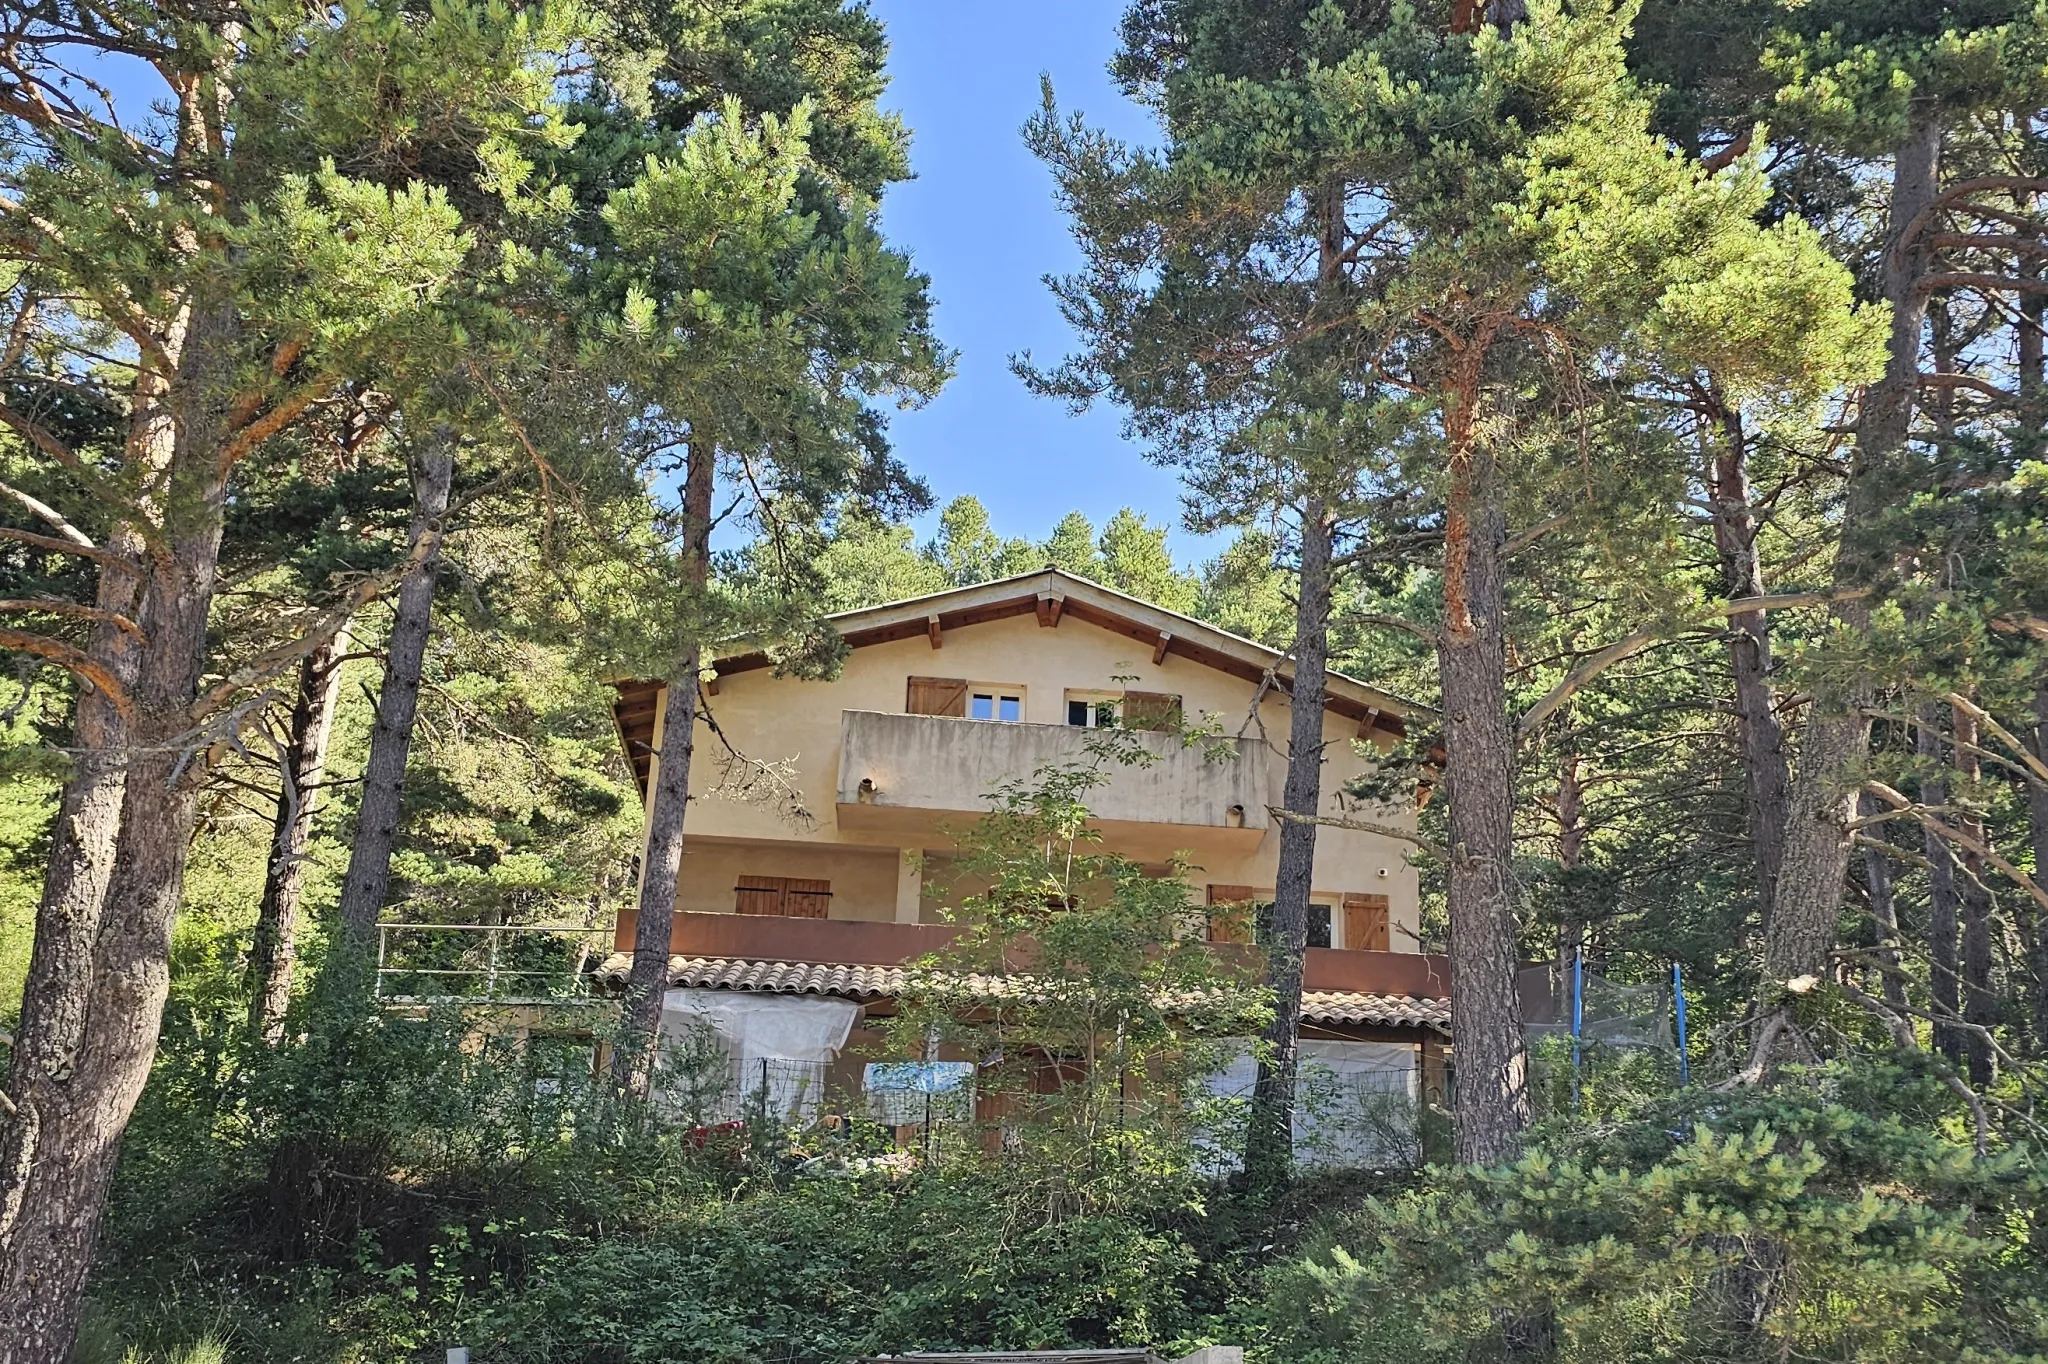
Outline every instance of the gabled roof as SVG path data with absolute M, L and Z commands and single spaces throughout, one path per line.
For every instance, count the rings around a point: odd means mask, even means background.
M 1033 613 L 1048 626 L 1069 618 L 1121 634 L 1151 648 L 1154 663 L 1175 655 L 1257 684 L 1271 672 L 1275 688 L 1284 695 L 1291 691 L 1292 667 L 1282 652 L 1054 566 L 1026 574 L 836 614 L 826 618 L 852 649 L 923 636 L 941 636 L 947 631 Z M 1334 670 L 1327 674 L 1326 709 L 1359 722 L 1361 733 L 1374 728 L 1398 736 L 1405 733 L 1404 716 L 1428 711 L 1425 707 Z M 659 681 L 631 680 L 613 682 L 619 694 L 613 710 L 628 755 L 644 793 L 659 695 L 666 684 Z M 712 663 L 717 676 L 724 677 L 771 666 L 770 654 L 757 646 L 739 644 L 718 653 Z

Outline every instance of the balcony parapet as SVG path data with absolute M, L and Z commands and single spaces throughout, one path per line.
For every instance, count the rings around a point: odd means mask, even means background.
M 989 809 L 989 793 L 1042 769 L 1088 762 L 1091 731 L 1075 727 L 850 710 L 843 713 L 836 800 L 841 828 L 888 830 L 927 826 L 941 818 L 981 815 Z M 1261 745 L 1224 740 L 1189 745 L 1173 734 L 1135 731 L 1129 734 L 1152 758 L 1146 765 L 1109 765 L 1103 783 L 1084 796 L 1098 824 L 1104 827 L 1168 827 L 1196 834 L 1205 845 L 1257 845 L 1271 822 L 1267 807 L 1272 798 L 1268 751 Z

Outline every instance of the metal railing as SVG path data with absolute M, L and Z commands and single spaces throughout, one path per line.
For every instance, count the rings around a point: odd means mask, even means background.
M 583 998 L 590 996 L 589 964 L 602 958 L 610 930 L 582 924 L 500 925 L 407 923 L 379 923 L 375 991 L 377 999 L 398 1004 L 455 1001 L 535 1002 Z

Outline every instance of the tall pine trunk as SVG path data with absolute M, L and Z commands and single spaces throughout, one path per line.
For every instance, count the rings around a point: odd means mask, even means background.
M 2030 292 L 2020 301 L 2016 335 L 2019 455 L 2040 460 L 2048 443 L 2048 372 L 2044 372 L 2044 359 L 2048 359 L 2048 298 Z M 2029 955 L 2027 975 L 2031 977 L 2029 1028 L 2037 1054 L 2048 1054 L 2048 918 L 2024 895 L 2017 900 L 2022 919 L 2022 937 Z M 2033 856 L 2033 881 L 2038 888 L 2048 892 L 2048 783 L 2032 779 L 2027 782 L 2030 842 Z M 2036 672 L 2031 738 L 2035 757 L 2048 764 L 2048 662 Z M 2040 279 L 2044 271 L 2039 259 L 2029 255 L 2020 260 L 2017 271 L 2025 278 Z M 2030 192 L 2021 197 L 2021 206 L 2031 210 L 2038 200 Z
M 678 651 L 664 692 L 663 729 L 648 787 L 647 832 L 636 914 L 634 952 L 627 983 L 622 1035 L 612 1061 L 613 1084 L 623 1092 L 645 1094 L 651 1090 L 662 1002 L 666 987 L 692 767 L 703 649 L 693 621 L 684 644 Z M 689 449 L 684 491 L 683 572 L 693 595 L 701 595 L 709 581 L 709 548 L 716 453 L 713 441 L 693 437 Z
M 1961 953 L 1964 1021 L 1986 1030 L 1997 1021 L 1998 1007 L 1991 988 L 1993 903 L 1988 878 L 1989 869 L 1983 856 L 1965 847 L 1960 854 Z M 1970 802 L 1975 802 L 1975 787 L 1981 775 L 1981 764 L 1974 749 L 1980 739 L 1975 718 L 1965 706 L 1954 707 L 1955 765 Z M 1996 1079 L 1996 1060 L 1989 1037 L 1974 1029 L 1965 1034 L 1964 1047 L 1971 1084 L 1983 1089 L 1990 1086 Z M 1990 836 L 1981 817 L 1973 812 L 1949 817 L 1963 832 L 1981 846 L 1989 847 Z
M 1454 1103 L 1458 1159 L 1467 1163 L 1494 1163 L 1513 1156 L 1532 1117 L 1526 1045 L 1516 989 L 1517 938 L 1511 862 L 1513 851 L 1513 723 L 1507 709 L 1505 668 L 1504 493 L 1491 451 L 1472 437 L 1477 369 L 1446 415 L 1452 481 L 1445 531 L 1444 622 L 1438 640 L 1447 770 L 1449 837 L 1448 897 L 1453 1036 L 1458 1067 Z
M 2031 1025 L 2037 1051 L 2048 1052 L 2048 915 L 2033 912 L 2030 947 L 2033 984 Z M 2048 892 L 2048 782 L 2029 782 L 2029 821 L 2034 870 L 2032 875 L 2036 886 Z M 2038 675 L 2033 701 L 2033 746 L 2035 757 L 2048 764 L 2048 667 Z
M 1303 506 L 1287 768 L 1282 801 L 1286 813 L 1304 818 L 1282 820 L 1266 984 L 1274 992 L 1274 1015 L 1265 1035 L 1267 1053 L 1259 1060 L 1246 1136 L 1245 1169 L 1253 1189 L 1268 1192 L 1284 1184 L 1290 1173 L 1304 961 L 1314 862 L 1324 756 L 1329 617 L 1332 597 L 1332 530 L 1323 501 L 1312 497 Z
M 1876 959 L 1881 975 L 1880 987 L 1884 998 L 1891 1006 L 1902 1008 L 1907 1004 L 1905 984 L 1901 976 L 1900 933 L 1897 915 L 1895 886 L 1889 860 L 1883 850 L 1866 844 L 1862 849 L 1865 881 L 1869 896 L 1877 946 Z M 1865 794 L 1859 804 L 1859 819 L 1869 819 L 1880 813 L 1881 805 L 1875 797 Z
M 1781 1017 L 1779 988 L 1799 977 L 1826 978 L 1831 964 L 1857 802 L 1853 774 L 1868 752 L 1867 687 L 1851 686 L 1848 696 L 1814 702 L 1800 736 L 1798 772 L 1788 807 L 1784 856 L 1766 925 L 1764 992 L 1768 1006 L 1758 1018 Z M 1906 443 L 1917 390 L 1926 297 L 1917 287 L 1928 266 L 1924 239 L 1903 239 L 1937 197 L 1942 129 L 1936 105 L 1922 99 L 1910 111 L 1906 136 L 1896 153 L 1891 190 L 1883 292 L 1893 311 L 1885 375 L 1865 391 L 1832 579 L 1838 592 L 1859 592 L 1872 580 L 1874 567 L 1857 538 L 1886 501 L 1883 480 Z M 1833 605 L 1833 625 L 1853 637 L 1867 633 L 1872 613 L 1865 597 L 1845 595 Z
M 252 941 L 249 969 L 251 1030 L 268 1044 L 279 1040 L 293 985 L 297 925 L 312 827 L 324 774 L 332 722 L 340 694 L 342 633 L 313 650 L 301 663 L 280 770 L 281 787 L 274 822 L 269 862 Z
M 454 433 L 442 428 L 429 437 L 414 470 L 414 508 L 408 536 L 413 566 L 401 579 L 394 606 L 394 622 L 386 646 L 386 663 L 364 772 L 354 841 L 339 903 L 342 946 L 358 969 L 374 950 L 377 921 L 388 897 L 391 860 L 401 819 L 404 783 L 432 620 L 432 609 L 454 469 Z
M 95 660 L 126 684 L 133 705 L 127 721 L 108 721 L 99 698 L 82 697 L 76 732 L 107 746 L 87 750 L 65 795 L 52 863 L 10 1076 L 11 1105 L 0 1146 L 0 1364 L 62 1364 L 69 1359 L 120 1139 L 153 1059 L 168 982 L 169 945 L 206 756 L 192 723 L 224 520 L 225 476 L 215 458 L 225 426 L 220 403 L 236 326 L 231 314 L 195 306 L 177 338 L 178 383 L 161 389 L 164 411 L 152 400 L 132 418 L 129 451 L 167 479 L 163 518 L 149 551 L 102 573 L 101 599 L 126 601 L 137 632 Z M 139 546 L 140 530 L 132 527 L 115 541 Z
M 1791 779 L 1771 671 L 1770 627 L 1766 611 L 1756 610 L 1730 615 L 1728 645 L 1745 782 L 1745 814 L 1758 880 L 1760 906 L 1771 905 L 1783 857 Z M 1731 601 L 1762 597 L 1766 591 L 1757 542 L 1758 531 L 1747 461 L 1747 438 L 1739 412 L 1723 410 L 1719 422 L 1721 433 L 1714 446 L 1710 488 L 1713 528 L 1726 592 Z
M 1558 863 L 1560 870 L 1568 873 L 1579 868 L 1588 831 L 1583 818 L 1584 785 L 1580 773 L 1581 757 L 1574 751 L 1566 753 L 1560 766 L 1557 812 L 1559 823 Z M 1586 922 L 1576 908 L 1577 888 L 1568 882 L 1565 908 L 1559 923 L 1553 1007 L 1555 1017 L 1568 1017 L 1572 992 L 1572 983 L 1586 948 Z
M 1933 1047 L 1952 1062 L 1961 1063 L 1963 1052 L 1962 1034 L 1952 1021 L 1961 1017 L 1959 983 L 1959 902 L 1954 855 L 1948 841 L 1930 829 L 1924 831 L 1923 846 L 1929 869 L 1928 943 L 1930 967 L 1930 1000 L 1937 1019 L 1933 1027 Z M 1919 805 L 1940 809 L 1948 800 L 1947 760 L 1940 732 L 1938 708 L 1930 703 L 1920 708 L 1915 749 L 1924 769 L 1916 793 Z

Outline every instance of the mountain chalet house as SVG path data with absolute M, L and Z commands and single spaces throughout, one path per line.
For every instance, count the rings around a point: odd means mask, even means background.
M 1043 571 L 830 617 L 850 647 L 841 675 L 827 682 L 777 676 L 761 651 L 719 655 L 707 701 L 727 740 L 752 759 L 785 765 L 811 818 L 791 819 L 784 802 L 738 798 L 721 789 L 723 745 L 700 718 L 663 1025 L 712 1024 L 747 1075 L 754 1066 L 768 1085 L 786 1062 L 811 1064 L 836 1095 L 873 1087 L 875 1048 L 865 1020 L 888 1011 L 904 964 L 947 941 L 941 889 L 952 847 L 944 830 L 971 824 L 998 785 L 1057 762 L 1083 759 L 1086 727 L 1119 723 L 1135 731 L 1212 720 L 1229 736 L 1242 731 L 1269 668 L 1278 672 L 1258 708 L 1269 744 L 1250 731 L 1225 758 L 1166 733 L 1142 736 L 1159 756 L 1150 768 L 1116 768 L 1087 797 L 1106 849 L 1152 865 L 1183 857 L 1194 902 L 1238 909 L 1209 919 L 1212 938 L 1242 934 L 1245 905 L 1272 899 L 1277 862 L 1288 723 L 1287 667 L 1276 651 L 1051 567 Z M 1418 884 L 1400 839 L 1326 826 L 1318 830 L 1302 1033 L 1304 1062 L 1416 1092 L 1439 1087 L 1449 1012 L 1447 963 L 1417 951 Z M 1334 672 L 1327 687 L 1324 812 L 1412 828 L 1414 810 L 1360 809 L 1340 792 L 1401 734 L 1412 704 Z M 616 682 L 615 722 L 644 797 L 664 729 L 665 685 Z M 622 978 L 633 946 L 634 914 L 624 913 L 604 974 Z M 1215 1083 L 1249 1090 L 1249 1060 Z M 815 1111 L 816 1098 L 784 1096 Z

